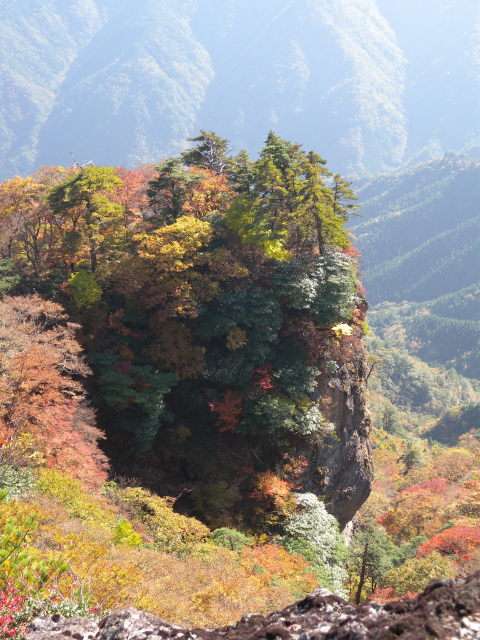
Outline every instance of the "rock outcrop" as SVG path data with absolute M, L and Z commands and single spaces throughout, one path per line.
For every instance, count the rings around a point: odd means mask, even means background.
M 329 512 L 336 517 L 342 530 L 351 520 L 370 495 L 373 472 L 371 445 L 369 440 L 370 428 L 370 421 L 366 414 L 364 394 L 364 386 L 366 374 L 366 361 L 363 348 L 353 361 L 342 366 L 337 375 L 329 380 L 321 390 L 323 399 L 329 399 L 330 415 L 327 407 L 323 406 L 323 413 L 328 416 L 336 426 L 335 437 L 327 447 L 320 447 L 307 457 L 310 461 L 303 484 L 304 490 L 313 492 L 322 497 Z
M 152 615 L 140 612 L 132 608 L 123 609 L 107 617 L 97 626 L 92 621 L 79 618 L 69 620 L 56 616 L 49 618 L 38 618 L 32 625 L 26 640 L 64 640 L 69 637 L 78 640 L 242 640 L 397 640 L 476 640 L 480 639 L 480 571 L 465 580 L 438 580 L 431 583 L 424 592 L 414 599 L 405 598 L 399 601 L 382 605 L 373 602 L 360 606 L 348 603 L 324 589 L 320 589 L 280 612 L 275 612 L 266 616 L 258 615 L 246 615 L 235 625 L 218 629 L 186 629 L 169 623 Z

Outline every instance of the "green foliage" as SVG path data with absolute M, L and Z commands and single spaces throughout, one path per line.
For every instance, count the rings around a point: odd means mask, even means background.
M 159 427 L 159 419 L 164 413 L 165 404 L 164 397 L 179 380 L 174 374 L 156 372 L 151 365 L 135 366 L 129 362 L 125 362 L 122 357 L 111 350 L 107 350 L 101 353 L 90 353 L 90 360 L 98 372 L 97 383 L 97 392 L 93 398 L 94 402 L 99 405 L 103 404 L 121 413 L 118 423 L 119 428 L 130 435 L 133 439 L 137 451 L 142 452 L 149 449 Z
M 478 290 L 478 217 L 477 202 L 480 195 L 478 185 L 479 162 L 465 156 L 448 153 L 445 157 L 412 167 L 401 173 L 380 176 L 364 183 L 359 192 L 362 199 L 363 220 L 353 224 L 353 231 L 359 239 L 358 246 L 365 260 L 365 281 L 372 303 L 385 301 L 396 302 L 407 300 L 418 303 L 428 302 L 439 296 L 455 295 L 459 290 L 476 285 Z
M 15 518 L 10 518 L 4 527 L 0 539 L 0 583 L 3 590 L 19 582 L 22 587 L 32 590 L 36 594 L 46 595 L 46 586 L 52 575 L 60 576 L 67 568 L 63 561 L 50 556 L 40 559 L 29 544 L 32 535 L 37 527 L 37 513 L 27 517 L 24 522 L 18 523 Z
M 445 412 L 435 425 L 423 433 L 424 437 L 452 446 L 456 445 L 459 437 L 473 430 L 476 434 L 480 433 L 480 403 L 472 403 L 467 405 L 453 407 Z
M 454 578 L 453 561 L 449 556 L 442 556 L 439 552 L 435 551 L 428 556 L 419 558 L 411 558 L 401 565 L 388 571 L 383 581 L 383 587 L 393 587 L 399 596 L 405 595 L 409 591 L 413 593 L 417 593 L 423 591 L 429 582 L 435 579 Z
M 181 160 L 184 165 L 189 166 L 194 166 L 210 170 L 216 173 L 223 173 L 229 164 L 227 157 L 229 150 L 229 141 L 218 136 L 212 131 L 208 132 L 202 129 L 199 136 L 186 138 L 190 142 L 197 142 L 198 144 L 181 154 Z
M 214 543 L 215 545 L 227 548 L 236 551 L 241 551 L 246 546 L 253 546 L 253 538 L 247 536 L 238 531 L 224 527 L 222 528 L 216 529 L 210 534 L 210 538 Z
M 305 559 L 309 564 L 309 570 L 315 572 L 317 576 L 319 586 L 322 587 L 330 588 L 332 584 L 331 578 L 325 566 L 318 556 L 315 546 L 308 541 L 300 538 L 280 537 L 278 541 L 285 549 L 289 553 L 293 555 L 299 555 Z
M 2 258 L 0 261 L 0 297 L 1 297 L 8 293 L 18 285 L 21 279 L 21 277 L 16 269 L 12 260 L 7 258 Z
M 126 545 L 130 547 L 136 547 L 140 546 L 143 542 L 142 536 L 135 531 L 132 525 L 127 519 L 122 519 L 116 523 L 114 530 L 114 544 L 122 544 Z
M 336 252 L 324 257 L 318 257 L 311 259 L 304 257 L 285 263 L 281 263 L 275 271 L 274 282 L 280 295 L 287 297 L 287 305 L 296 310 L 310 310 L 319 324 L 326 324 L 344 321 L 350 318 L 356 302 L 356 286 L 355 267 L 352 260 L 344 254 Z
M 227 519 L 229 514 L 232 512 L 234 504 L 239 502 L 239 495 L 238 488 L 234 486 L 229 486 L 226 481 L 221 480 L 214 483 L 204 485 L 203 487 L 192 492 L 191 497 L 199 513 L 204 514 L 204 518 L 209 522 L 210 526 L 217 526 Z M 212 541 L 217 544 L 216 540 Z
M 413 355 L 421 358 L 432 366 L 442 365 L 448 368 L 454 367 L 460 374 L 470 377 L 479 377 L 478 363 L 480 331 L 480 324 L 477 316 L 470 317 L 469 307 L 463 304 L 474 299 L 475 292 L 471 288 L 463 290 L 458 296 L 448 296 L 444 300 L 458 300 L 460 309 L 466 306 L 465 312 L 454 313 L 449 305 L 440 310 L 441 298 L 423 304 L 402 302 L 401 304 L 385 303 L 375 306 L 369 313 L 369 320 L 377 336 L 397 347 L 402 347 Z M 466 318 L 455 317 L 464 313 Z M 450 339 L 454 332 L 456 340 Z M 470 310 L 474 315 L 475 305 Z M 430 309 L 435 309 L 437 313 L 432 313 Z M 473 289 L 479 289 L 477 284 Z
M 0 490 L 4 490 L 9 499 L 15 498 L 32 491 L 35 486 L 35 473 L 32 469 L 27 467 L 13 466 L 5 462 L 0 462 Z
M 405 467 L 404 475 L 406 475 L 416 467 L 422 465 L 423 461 L 420 453 L 418 448 L 413 443 L 409 442 L 406 451 L 399 457 L 399 461 L 401 461 L 404 463 Z
M 206 541 L 210 532 L 207 527 L 194 518 L 188 518 L 173 511 L 171 501 L 154 495 L 144 489 L 131 487 L 118 491 L 118 498 L 134 520 L 137 519 L 144 523 L 153 539 L 156 548 L 173 553 L 198 555 L 207 549 Z
M 71 292 L 78 307 L 88 307 L 99 302 L 102 296 L 102 291 L 98 284 L 94 274 L 85 270 L 81 270 L 71 275 L 68 284 L 68 288 Z
M 361 528 L 352 541 L 348 550 L 348 560 L 350 566 L 358 576 L 358 583 L 354 597 L 356 604 L 360 604 L 362 597 L 362 591 L 367 585 L 371 593 L 381 583 L 386 573 L 393 568 L 398 550 L 391 538 L 382 531 L 371 522 L 367 522 L 365 526 Z
M 160 223 L 167 224 L 171 224 L 182 215 L 182 207 L 193 190 L 193 186 L 199 182 L 201 178 L 197 175 L 191 174 L 182 167 L 182 161 L 176 158 L 169 158 L 160 164 L 156 165 L 157 175 L 153 180 L 149 182 L 149 187 L 146 194 L 148 196 L 150 205 L 154 210 L 159 218 Z
M 60 599 L 52 596 L 52 599 L 26 599 L 21 610 L 15 618 L 17 623 L 26 622 L 30 623 L 36 618 L 40 616 L 49 616 L 60 615 L 66 618 L 72 618 L 79 617 L 92 619 L 97 622 L 104 618 L 108 611 L 99 612 L 93 607 L 91 602 L 80 595 L 76 599 L 66 598 Z
M 354 206 L 342 203 L 355 197 L 345 181 L 335 175 L 331 189 L 326 181 L 331 175 L 324 166 L 326 161 L 312 151 L 308 154 L 302 150 L 300 145 L 281 139 L 270 131 L 260 157 L 252 166 L 253 182 L 251 190 L 242 189 L 243 193 L 234 201 L 226 217 L 227 227 L 236 233 L 242 242 L 260 247 L 267 256 L 279 260 L 289 260 L 292 254 L 307 247 L 316 247 L 323 256 L 329 247 L 348 247 L 347 234 L 343 227 L 349 212 L 354 211 Z M 242 157 L 243 172 L 246 167 L 246 160 Z
M 439 417 L 450 407 L 469 403 L 476 397 L 475 383 L 459 375 L 452 369 L 447 371 L 429 366 L 417 357 L 410 355 L 402 344 L 402 333 L 400 328 L 400 339 L 396 339 L 396 329 L 386 336 L 393 345 L 382 341 L 375 335 L 367 340 L 368 352 L 375 358 L 372 374 L 369 379 L 369 389 L 375 393 L 379 393 L 390 402 L 384 404 L 377 402 L 378 408 L 375 426 L 382 428 L 382 412 L 391 410 L 393 404 L 403 415 L 408 414 L 408 420 L 418 420 L 418 426 L 431 416 Z
M 383 411 L 380 415 L 381 425 L 384 430 L 391 433 L 395 433 L 403 435 L 406 435 L 406 431 L 402 426 L 400 416 L 397 408 L 393 405 L 386 405 Z
M 38 236 L 48 249 L 37 267 L 15 255 L 22 272 L 22 284 L 49 291 L 56 299 L 63 300 L 72 320 L 82 324 L 78 334 L 93 370 L 88 389 L 99 424 L 106 434 L 105 452 L 113 458 L 112 468 L 144 476 L 160 491 L 183 485 L 192 487 L 187 498 L 212 527 L 239 523 L 246 528 L 259 517 L 257 513 L 235 513 L 254 477 L 284 464 L 281 456 L 295 446 L 326 445 L 334 425 L 322 415 L 320 393 L 326 358 L 331 372 L 339 370 L 357 350 L 360 354 L 363 313 L 357 293 L 356 264 L 344 224 L 357 207 L 349 183 L 328 171 L 321 157 L 270 132 L 258 160 L 252 163 L 245 152 L 228 159 L 228 141 L 203 129 L 180 159 L 169 157 L 159 164 L 140 167 L 134 175 L 121 168 L 90 166 L 48 170 L 26 179 L 34 194 L 40 189 L 49 195 L 31 210 L 25 197 L 25 215 L 37 212 L 42 222 Z M 41 490 L 61 501 L 74 514 L 90 522 L 98 520 L 95 502 L 90 503 L 77 487 L 58 481 L 45 470 L 39 480 Z M 83 431 L 83 414 L 72 399 L 72 422 Z M 268 534 L 278 526 L 279 511 L 264 517 Z M 159 534 L 157 547 L 169 549 L 170 540 Z M 0 235 L 0 251 L 8 250 L 8 239 Z M 239 191 L 231 206 L 232 188 L 237 184 Z M 183 552 L 180 541 L 171 547 Z

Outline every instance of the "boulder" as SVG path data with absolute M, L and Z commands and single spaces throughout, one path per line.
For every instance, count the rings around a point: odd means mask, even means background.
M 265 616 L 256 614 L 246 615 L 236 625 L 215 629 L 188 629 L 172 624 L 151 614 L 140 612 L 131 607 L 116 612 L 108 616 L 98 625 L 89 620 L 79 618 L 67 619 L 57 616 L 35 619 L 24 640 L 165 640 L 171 638 L 177 640 L 399 640 L 480 640 L 480 571 L 465 580 L 437 580 L 429 584 L 423 593 L 413 599 L 407 598 L 388 604 L 369 603 L 359 606 L 347 602 L 324 589 L 318 589 L 308 596 L 279 612 L 274 612 Z

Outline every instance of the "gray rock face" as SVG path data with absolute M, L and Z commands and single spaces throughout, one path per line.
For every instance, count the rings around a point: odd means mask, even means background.
M 99 629 L 97 624 L 90 619 L 77 617 L 66 619 L 57 614 L 50 617 L 40 617 L 34 620 L 27 635 L 28 639 L 32 637 L 36 640 L 47 640 L 55 638 L 61 639 L 64 638 L 72 638 L 75 640 L 93 640 L 97 635 Z
M 343 530 L 370 495 L 373 471 L 371 445 L 369 439 L 370 421 L 367 416 L 364 395 L 367 372 L 366 353 L 360 346 L 351 356 L 350 361 L 342 365 L 335 375 L 325 379 L 320 389 L 322 415 L 335 426 L 334 435 L 317 444 L 310 438 L 298 446 L 297 455 L 303 455 L 308 462 L 304 472 L 298 481 L 302 486 L 302 490 L 321 496 L 329 513 L 335 516 Z
M 130 607 L 110 615 L 97 626 L 89 620 L 75 619 L 67 620 L 58 616 L 37 619 L 26 636 L 26 640 L 48 640 L 72 638 L 78 640 L 164 640 L 172 638 L 176 640 L 395 640 L 399 638 L 406 640 L 480 640 L 480 571 L 465 580 L 438 580 L 431 583 L 424 592 L 414 599 L 405 598 L 397 602 L 383 605 L 372 603 L 359 606 L 348 603 L 324 589 L 319 589 L 303 599 L 279 612 L 274 612 L 266 616 L 258 615 L 245 615 L 237 624 L 219 629 L 196 629 L 188 630 L 146 613 L 139 612 Z
M 316 454 L 315 464 L 310 465 L 309 469 L 317 469 L 317 477 L 310 478 L 310 483 L 321 482 L 321 492 L 317 488 L 314 492 L 323 496 L 328 511 L 336 517 L 342 529 L 353 517 L 370 495 L 373 471 L 371 446 L 369 438 L 370 422 L 366 415 L 365 402 L 363 396 L 363 387 L 366 375 L 365 355 L 362 351 L 357 360 L 343 366 L 338 375 L 330 384 L 331 405 L 334 409 L 333 422 L 337 427 L 336 432 L 337 440 L 326 450 L 320 449 Z M 308 480 L 304 485 L 308 488 Z

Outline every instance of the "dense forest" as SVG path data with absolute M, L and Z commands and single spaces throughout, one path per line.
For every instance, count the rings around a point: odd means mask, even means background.
M 417 355 L 430 364 L 452 368 L 469 377 L 479 378 L 480 330 L 480 272 L 478 266 L 479 237 L 478 190 L 479 162 L 460 154 L 448 153 L 441 159 L 418 165 L 400 173 L 382 175 L 356 183 L 356 191 L 362 202 L 362 218 L 351 222 L 357 245 L 363 256 L 364 283 L 370 304 L 369 321 L 379 337 L 395 346 L 406 348 L 411 355 Z
M 361 386 L 366 359 L 362 345 L 366 304 L 357 276 L 356 255 L 344 225 L 358 207 L 349 182 L 329 172 L 321 156 L 270 133 L 256 162 L 245 151 L 230 157 L 228 141 L 203 130 L 183 156 L 133 170 L 102 166 L 44 167 L 27 178 L 16 177 L 0 185 L 1 292 L 2 406 L 1 511 L 6 533 L 0 544 L 5 571 L 4 586 L 20 602 L 17 621 L 30 610 L 100 611 L 128 601 L 189 624 L 218 624 L 233 620 L 254 588 L 258 591 L 250 606 L 265 610 L 322 584 L 344 595 L 346 547 L 328 498 L 318 460 L 338 444 L 344 427 L 338 423 L 335 384 Z M 145 563 L 158 568 L 165 561 L 173 573 L 191 572 L 191 594 L 175 614 L 162 608 L 179 593 L 159 598 L 166 586 L 156 574 L 138 589 L 132 587 Z M 354 438 L 365 447 L 365 465 L 370 454 L 357 432 L 369 430 L 360 397 Z M 240 585 L 230 599 L 223 596 L 230 580 Z M 94 557 L 95 578 L 87 581 Z M 206 591 L 199 586 L 205 580 L 212 584 Z M 360 503 L 368 497 L 368 479 Z M 348 503 L 355 488 L 342 499 Z
M 348 230 L 359 210 L 350 182 L 328 170 L 324 158 L 270 132 L 256 161 L 245 150 L 233 156 L 229 141 L 203 129 L 182 155 L 133 170 L 109 166 L 42 167 L 28 178 L 17 176 L 0 184 L 0 428 L 0 540 L 0 637 L 21 637 L 31 619 L 42 612 L 100 617 L 108 610 L 131 604 L 186 626 L 218 626 L 233 622 L 245 613 L 281 607 L 321 586 L 360 604 L 370 598 L 382 602 L 421 591 L 432 577 L 462 576 L 478 566 L 480 554 L 478 495 L 480 480 L 480 385 L 451 367 L 430 366 L 418 358 L 394 303 L 384 303 L 371 314 L 374 334 L 366 323 L 367 306 L 359 272 L 360 255 Z M 469 289 L 419 304 L 436 316 L 476 325 L 476 292 Z M 365 477 L 336 475 L 320 461 L 326 458 L 350 468 L 363 463 Z M 347 421 L 355 434 L 346 447 Z M 366 503 L 374 464 L 373 493 Z M 406 302 L 412 323 L 418 316 Z M 454 345 L 465 356 L 468 345 Z

